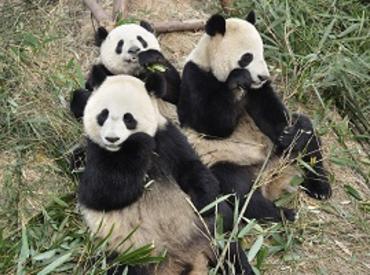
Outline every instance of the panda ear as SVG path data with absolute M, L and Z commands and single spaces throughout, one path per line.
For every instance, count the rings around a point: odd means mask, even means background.
M 108 36 L 108 32 L 105 28 L 101 26 L 102 27 L 99 27 L 95 34 L 95 45 L 99 47 L 100 47 L 102 43 L 106 38 Z
M 140 26 L 147 30 L 148 31 L 152 33 L 154 33 L 154 29 L 150 23 L 146 21 L 142 20 L 141 22 L 140 20 Z
M 211 16 L 206 23 L 205 28 L 207 34 L 211 36 L 218 34 L 224 35 L 226 30 L 226 21 L 222 15 L 216 14 L 212 16 Z
M 156 97 L 161 98 L 166 94 L 167 86 L 166 79 L 161 74 L 155 73 L 151 73 L 147 78 L 145 83 L 145 87 L 149 94 L 154 94 Z
M 249 12 L 245 19 L 247 21 L 254 25 L 255 25 L 256 21 L 256 16 L 254 11 L 253 10 Z
M 92 67 L 91 76 L 90 78 L 93 80 L 93 85 L 94 87 L 98 87 L 104 82 L 107 77 L 107 73 L 105 68 L 104 65 L 98 64 L 99 65 L 95 65 Z

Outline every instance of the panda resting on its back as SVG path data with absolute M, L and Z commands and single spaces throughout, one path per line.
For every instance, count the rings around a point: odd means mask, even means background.
M 298 154 L 302 152 L 304 161 L 312 165 L 312 169 L 304 169 L 304 181 L 302 185 L 309 195 L 319 199 L 330 198 L 331 190 L 323 165 L 319 138 L 315 136 L 313 126 L 308 118 L 300 114 L 289 115 L 288 111 L 272 87 L 269 78 L 268 68 L 264 59 L 262 39 L 255 27 L 255 15 L 252 11 L 245 20 L 236 18 L 225 19 L 220 15 L 213 15 L 206 24 L 206 31 L 188 58 L 183 71 L 180 96 L 177 107 L 180 122 L 190 142 L 194 147 L 204 163 L 209 166 L 220 182 L 223 193 L 234 192 L 241 198 L 248 192 L 271 148 L 275 146 L 275 152 L 268 164 L 269 180 L 252 198 L 247 216 L 261 218 L 271 206 L 271 201 L 279 197 L 284 190 L 291 191 L 290 182 L 293 176 L 300 175 L 300 171 L 295 166 L 288 163 L 276 172 L 271 172 L 281 164 L 281 157 L 289 154 L 292 158 L 291 163 Z
M 178 99 L 178 94 L 180 87 L 180 78 L 179 74 L 173 65 L 163 56 L 157 39 L 154 34 L 154 30 L 148 22 L 142 21 L 138 24 L 125 24 L 117 27 L 109 32 L 103 27 L 99 27 L 95 35 L 96 44 L 100 49 L 100 54 L 97 62 L 93 67 L 88 76 L 85 89 L 81 89 L 74 91 L 71 107 L 72 112 L 76 118 L 81 118 L 84 114 L 80 112 L 81 106 L 85 105 L 88 98 L 101 81 L 100 75 L 115 75 L 124 74 L 137 77 L 144 81 L 146 77 L 153 69 L 153 65 L 156 66 L 160 65 L 163 71 L 157 72 L 164 76 L 167 82 L 167 87 L 163 99 L 167 102 L 176 104 Z
M 97 88 L 83 107 L 83 124 L 88 139 L 86 168 L 81 178 L 78 193 L 79 206 L 86 222 L 92 232 L 103 239 L 110 233 L 110 249 L 116 252 L 121 252 L 132 246 L 136 248 L 153 243 L 157 254 L 166 251 L 166 259 L 157 266 L 150 265 L 139 267 L 129 266 L 128 275 L 160 275 L 207 274 L 209 262 L 214 262 L 215 256 L 205 229 L 199 218 L 186 199 L 188 195 L 195 207 L 201 208 L 213 201 L 219 193 L 217 181 L 212 174 L 201 162 L 180 131 L 159 113 L 155 98 L 148 95 L 149 92 L 162 97 L 166 91 L 166 82 L 160 75 L 154 74 L 148 77 L 145 84 L 138 79 L 130 76 L 100 76 L 101 84 L 97 82 Z M 245 254 L 236 243 L 233 247 L 236 271 L 240 274 L 252 274 L 251 268 Z M 214 219 L 210 215 L 206 220 L 212 229 Z M 127 241 L 117 247 L 135 228 L 137 228 Z M 119 270 L 109 270 L 113 274 L 118 274 L 125 268 L 121 266 Z

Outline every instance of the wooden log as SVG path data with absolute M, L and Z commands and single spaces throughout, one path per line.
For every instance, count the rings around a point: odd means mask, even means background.
M 206 20 L 198 19 L 194 19 L 190 20 L 178 21 L 156 22 L 152 23 L 152 25 L 156 33 L 167 33 L 171 32 L 190 31 L 195 31 L 203 29 L 205 25 Z
M 129 8 L 128 10 L 129 0 L 115 0 L 113 4 L 113 18 L 115 22 L 117 19 L 118 18 L 127 18 L 128 16 Z

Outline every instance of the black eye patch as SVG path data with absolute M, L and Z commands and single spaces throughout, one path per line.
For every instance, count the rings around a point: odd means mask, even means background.
M 132 130 L 134 130 L 137 126 L 137 122 L 131 113 L 125 113 L 123 117 L 123 120 L 127 128 L 127 129 Z
M 104 123 L 108 117 L 109 113 L 110 112 L 106 109 L 103 109 L 99 114 L 97 117 L 97 122 L 99 126 L 103 126 Z
M 147 48 L 148 47 L 148 43 L 140 36 L 137 36 L 138 41 L 141 43 L 144 48 Z
M 122 49 L 124 42 L 121 38 L 117 44 L 115 51 L 117 54 L 121 54 L 122 53 Z
M 253 60 L 253 54 L 249 53 L 245 53 L 241 58 L 238 63 L 240 67 L 245 67 L 250 64 Z

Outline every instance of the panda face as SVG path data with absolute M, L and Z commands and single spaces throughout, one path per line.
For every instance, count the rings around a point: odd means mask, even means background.
M 204 34 L 195 50 L 192 53 L 189 58 L 204 69 L 211 71 L 218 80 L 224 82 L 227 78 L 231 71 L 237 68 L 245 68 L 250 72 L 252 79 L 252 88 L 259 88 L 269 79 L 270 75 L 266 63 L 264 59 L 263 44 L 261 37 L 255 26 L 246 20 L 235 18 L 230 18 L 226 20 L 225 33 L 219 33 L 212 35 Z
M 90 139 L 104 149 L 115 152 L 119 150 L 121 146 L 127 139 L 131 135 L 138 132 L 142 132 L 152 136 L 154 136 L 163 119 L 145 88 L 144 83 L 138 79 L 130 76 L 120 75 L 108 77 L 102 84 L 90 97 L 85 108 L 83 120 L 85 132 Z
M 150 32 L 140 25 L 134 24 L 125 24 L 113 29 L 103 41 L 100 48 L 100 60 L 106 68 L 114 74 L 123 74 L 136 75 L 140 72 L 140 68 L 137 55 L 142 51 L 153 49 L 160 51 L 159 43 L 153 33 Z

